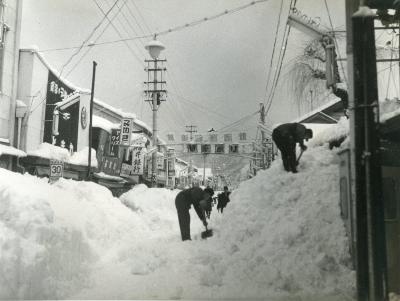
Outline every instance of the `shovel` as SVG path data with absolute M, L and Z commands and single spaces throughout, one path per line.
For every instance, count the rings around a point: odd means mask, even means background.
M 203 239 L 207 239 L 208 237 L 212 237 L 213 235 L 213 231 L 212 229 L 208 229 L 207 225 L 206 227 L 205 225 L 206 230 L 202 232 L 201 233 L 201 238 Z
M 304 151 L 303 150 L 302 148 L 301 151 L 298 158 L 297 157 L 296 163 L 296 167 L 299 163 L 299 161 Z

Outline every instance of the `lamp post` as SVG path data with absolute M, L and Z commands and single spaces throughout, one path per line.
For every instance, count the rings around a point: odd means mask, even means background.
M 167 60 L 159 60 L 158 58 L 162 50 L 166 48 L 164 46 L 160 41 L 156 41 L 156 35 L 153 40 L 148 43 L 145 48 L 149 53 L 153 60 L 144 60 L 147 62 L 148 66 L 146 70 L 148 74 L 148 81 L 144 83 L 147 84 L 147 88 L 145 91 L 146 96 L 146 101 L 150 101 L 153 114 L 153 130 L 152 145 L 155 149 L 152 155 L 152 175 L 151 177 L 152 187 L 155 187 L 157 182 L 157 167 L 156 169 L 158 148 L 157 141 L 157 131 L 158 133 L 157 124 L 157 112 L 161 101 L 165 99 L 166 90 L 163 90 L 163 84 L 165 84 L 165 81 L 163 81 L 163 73 L 167 68 L 159 67 L 158 63 L 162 63 Z M 153 68 L 149 68 L 151 63 L 153 64 Z M 158 80 L 158 73 L 160 73 L 160 80 Z M 150 78 L 152 73 L 152 79 Z

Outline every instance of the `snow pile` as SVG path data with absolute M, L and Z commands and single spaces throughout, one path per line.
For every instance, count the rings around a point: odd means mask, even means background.
M 319 147 L 305 152 L 301 161 L 298 174 L 286 173 L 283 169 L 280 159 L 274 162 L 273 166 L 268 170 L 260 172 L 258 176 L 241 184 L 232 195 L 224 217 L 216 226 L 219 230 L 215 239 L 224 241 L 224 248 L 229 255 L 219 264 L 219 268 L 226 267 L 224 279 L 230 279 L 229 288 L 230 296 L 257 298 L 262 297 L 270 297 L 275 294 L 307 296 L 340 296 L 344 300 L 353 294 L 355 285 L 354 273 L 350 270 L 350 259 L 347 240 L 339 209 L 339 180 L 336 154 L 325 147 Z M 243 271 L 239 275 L 236 271 Z
M 131 241 L 125 237 L 138 239 L 138 236 L 132 235 L 132 229 L 138 230 L 138 233 L 146 233 L 140 226 L 141 222 L 137 214 L 128 209 L 105 188 L 94 183 L 61 179 L 53 185 L 48 184 L 46 179 L 37 178 L 27 174 L 23 176 L 0 168 L 0 275 L 0 299 L 56 299 L 63 298 L 89 284 L 91 268 L 110 251 L 118 250 L 118 245 Z
M 243 183 L 232 194 L 230 202 L 222 215 L 213 210 L 209 224 L 214 230 L 214 238 L 200 240 L 200 233 L 204 229 L 193 209 L 190 210 L 192 241 L 181 242 L 174 200 L 178 191 L 138 185 L 117 199 L 105 188 L 94 183 L 61 179 L 53 185 L 30 175 L 19 175 L 0 168 L 0 280 L 0 299 L 173 299 L 268 298 L 316 300 L 327 297 L 337 300 L 353 300 L 355 285 L 355 275 L 351 269 L 347 238 L 339 210 L 338 160 L 335 152 L 329 151 L 326 146 L 308 148 L 302 157 L 298 174 L 284 172 L 279 158 L 269 170 L 259 172 L 257 176 Z
M 81 151 L 75 152 L 71 156 L 68 150 L 64 148 L 47 143 L 43 143 L 35 150 L 31 150 L 26 153 L 30 156 L 34 156 L 49 159 L 65 161 L 64 162 L 76 165 L 87 166 L 88 164 L 88 147 L 84 147 Z M 96 167 L 98 166 L 96 155 L 96 151 L 92 148 L 91 159 L 91 166 Z
M 19 157 L 26 157 L 27 154 L 23 151 L 13 147 L 12 146 L 4 145 L 0 143 L 0 156 L 3 155 L 7 155 Z
M 71 164 L 84 166 L 88 166 L 88 154 L 89 149 L 88 147 L 84 147 L 81 151 L 75 152 L 67 159 L 67 162 Z M 98 164 L 96 156 L 96 152 L 92 147 L 91 152 L 91 166 L 94 167 L 98 167 Z
M 67 161 L 67 160 L 69 156 L 69 152 L 66 148 L 62 148 L 48 143 L 41 143 L 38 148 L 34 150 L 30 150 L 26 153 L 30 156 L 36 156 L 38 157 L 51 159 L 58 160 Z
M 349 136 L 349 120 L 345 117 L 341 117 L 337 124 L 324 124 L 324 127 L 318 128 L 319 124 L 305 124 L 306 128 L 311 128 L 313 131 L 313 138 L 309 140 L 308 145 L 313 146 L 317 146 L 337 140 Z

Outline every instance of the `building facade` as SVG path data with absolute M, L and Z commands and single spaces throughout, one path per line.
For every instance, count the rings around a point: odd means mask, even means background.
M 19 46 L 21 26 L 22 4 L 22 0 L 0 0 L 0 144 L 12 147 L 16 146 L 15 139 L 16 118 L 17 98 L 18 57 L 19 53 Z M 0 167 L 7 168 L 11 168 L 11 164 L 12 156 L 4 155 L 0 155 Z

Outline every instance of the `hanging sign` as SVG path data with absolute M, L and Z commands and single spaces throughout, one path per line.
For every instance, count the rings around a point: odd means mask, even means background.
M 124 118 L 123 120 L 122 118 L 121 131 L 121 139 L 120 144 L 125 146 L 129 146 L 131 141 L 131 135 L 133 120 L 132 118 Z
M 130 151 L 132 156 L 130 156 L 132 161 L 130 162 L 126 162 L 122 163 L 120 176 L 126 176 L 124 177 L 135 175 L 143 175 L 144 157 L 144 148 L 139 146 L 134 146 L 136 147 L 132 147 L 128 150 Z
M 112 129 L 111 131 L 111 135 L 110 152 L 110 156 L 114 157 L 118 156 L 118 146 L 120 142 L 121 138 L 121 129 Z

